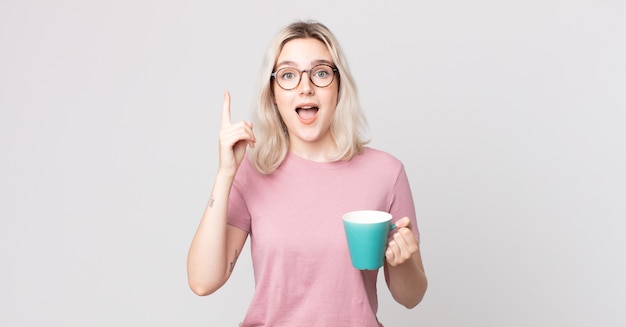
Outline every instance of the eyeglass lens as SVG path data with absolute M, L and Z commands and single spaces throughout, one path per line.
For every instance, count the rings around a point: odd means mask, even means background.
M 288 90 L 296 88 L 301 80 L 303 72 L 307 72 L 309 78 L 313 84 L 319 87 L 325 87 L 331 84 L 334 78 L 334 68 L 325 64 L 321 64 L 313 67 L 310 70 L 300 71 L 296 68 L 292 67 L 285 67 L 280 69 L 273 75 L 281 88 Z

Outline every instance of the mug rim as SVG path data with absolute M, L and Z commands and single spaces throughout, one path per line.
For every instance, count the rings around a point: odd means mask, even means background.
M 392 220 L 392 215 L 388 212 L 377 210 L 355 210 L 345 213 L 342 217 L 343 221 L 351 223 L 368 224 L 373 224 L 384 223 Z M 368 214 L 365 216 L 360 214 Z

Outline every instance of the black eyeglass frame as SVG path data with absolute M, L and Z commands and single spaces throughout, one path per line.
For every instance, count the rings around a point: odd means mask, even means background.
M 297 84 L 292 88 L 287 89 L 282 86 L 278 81 L 276 77 L 278 72 L 283 69 L 288 68 L 296 68 L 294 67 L 284 67 L 270 74 L 270 76 L 275 79 L 280 88 L 284 90 L 292 90 L 297 88 L 301 82 L 303 73 L 307 73 L 308 77 L 312 84 L 319 88 L 324 88 L 329 86 L 333 83 L 335 76 L 339 74 L 339 71 L 337 67 L 334 67 L 328 64 L 319 64 L 314 66 L 307 70 L 298 70 L 299 74 L 299 79 Z M 313 80 L 310 72 L 320 66 L 326 66 L 332 68 L 333 75 L 331 80 L 328 85 L 322 86 L 317 85 Z

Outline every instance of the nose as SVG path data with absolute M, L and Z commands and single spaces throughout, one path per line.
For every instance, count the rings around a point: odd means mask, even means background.
M 300 94 L 312 94 L 314 89 L 310 76 L 308 71 L 305 71 L 301 72 L 301 77 L 300 82 L 298 86 L 298 90 L 300 91 Z M 306 76 L 304 75 L 306 72 Z

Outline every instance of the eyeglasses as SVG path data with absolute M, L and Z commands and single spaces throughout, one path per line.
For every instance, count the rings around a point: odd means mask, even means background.
M 316 86 L 321 88 L 329 86 L 334 80 L 335 73 L 338 73 L 338 69 L 326 64 L 318 64 L 310 69 L 301 71 L 293 67 L 284 67 L 271 74 L 281 88 L 285 90 L 291 90 L 296 88 L 301 83 L 302 73 L 306 72 L 311 82 Z

